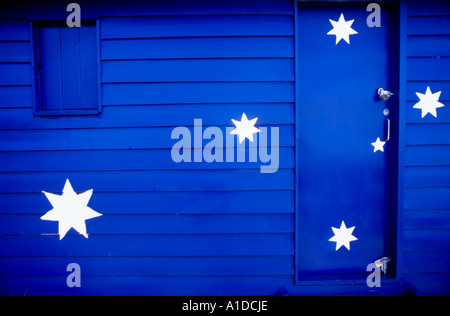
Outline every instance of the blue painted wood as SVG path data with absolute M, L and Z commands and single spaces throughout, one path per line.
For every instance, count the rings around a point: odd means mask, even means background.
M 97 44 L 96 27 L 91 25 L 86 25 L 81 28 L 72 28 L 51 25 L 53 26 L 35 26 L 39 28 L 39 39 L 36 39 L 40 46 L 41 76 L 42 108 L 36 111 L 57 110 L 98 109 L 97 86 Z
M 261 165 L 268 165 L 268 163 L 262 162 L 258 155 L 254 162 L 249 162 L 249 149 L 245 151 L 246 158 L 244 162 L 237 162 L 236 153 L 234 162 L 227 162 L 224 151 L 222 162 L 199 164 L 201 163 L 176 163 L 171 159 L 171 149 L 157 149 L 155 150 L 112 150 L 90 151 L 37 151 L 33 153 L 33 157 L 31 160 L 29 151 L 19 152 L 10 152 L 0 153 L 0 171 L 10 172 L 43 171 L 90 171 L 129 170 L 155 170 L 218 169 L 256 169 L 260 170 Z M 283 169 L 295 167 L 294 160 L 294 151 L 293 147 L 281 147 L 279 150 L 279 162 L 278 167 Z M 225 150 L 220 147 L 215 150 Z
M 49 110 L 62 110 L 63 108 L 62 96 L 63 90 L 62 73 L 61 50 L 61 29 L 58 27 L 39 27 L 39 56 L 41 71 L 40 75 L 41 79 L 40 87 L 41 87 L 42 108 L 35 109 L 36 111 Z
M 407 16 L 408 4 L 406 1 L 402 1 L 399 5 L 399 44 L 398 46 L 399 76 L 398 115 L 398 148 L 397 152 L 398 156 L 397 167 L 397 181 L 396 185 L 397 215 L 392 217 L 397 219 L 396 228 L 397 232 L 396 236 L 397 242 L 395 270 L 398 278 L 402 278 L 404 274 L 403 237 L 403 214 L 405 199 L 404 185 L 405 179 L 405 169 L 404 165 L 405 157 L 404 150 L 406 142 L 406 125 L 407 119 L 406 110 L 407 100 L 406 96 L 407 84 L 407 77 L 406 73 L 407 67 Z
M 0 19 L 0 41 L 29 41 L 31 37 L 29 31 L 29 27 L 28 22 L 24 19 Z
M 17 108 L 21 107 L 32 108 L 32 89 L 31 85 L 29 86 L 3 86 L 5 87 L 0 86 L 0 108 Z
M 103 60 L 140 59 L 157 59 L 180 58 L 228 58 L 251 57 L 281 57 L 285 58 L 294 57 L 293 42 L 290 37 L 239 37 L 210 37 L 188 38 L 169 38 L 147 39 L 105 40 L 101 42 L 102 47 L 101 52 Z M 122 49 L 126 45 L 126 50 Z
M 12 86 L 17 85 L 22 86 L 31 85 L 31 69 L 29 64 L 19 63 L 8 63 L 4 64 L 0 64 L 0 85 Z
M 101 110 L 99 94 L 99 90 L 101 91 L 100 83 L 101 69 L 98 65 L 99 55 L 98 49 L 99 43 L 99 38 L 96 25 L 84 25 L 79 30 L 79 44 L 80 52 L 79 50 L 80 68 L 79 72 L 80 74 L 80 84 L 81 108 L 86 109 L 96 109 Z
M 297 106 L 297 142 L 299 158 L 298 186 L 296 192 L 298 200 L 298 276 L 300 283 L 303 275 L 338 274 L 332 278 L 343 278 L 339 274 L 362 273 L 366 270 L 367 264 L 380 257 L 387 256 L 394 258 L 393 244 L 390 238 L 390 214 L 393 207 L 388 199 L 391 188 L 391 165 L 395 158 L 392 146 L 397 135 L 391 134 L 392 140 L 385 148 L 384 153 L 374 153 L 371 145 L 378 137 L 383 138 L 383 106 L 374 95 L 378 88 L 389 86 L 395 88 L 397 83 L 389 78 L 397 75 L 385 64 L 396 64 L 397 60 L 390 60 L 390 43 L 395 43 L 395 37 L 390 37 L 394 19 L 388 14 L 389 10 L 382 11 L 383 28 L 376 30 L 367 28 L 365 10 L 361 7 L 346 6 L 314 7 L 300 5 L 298 13 L 298 72 L 297 93 L 300 97 Z M 336 45 L 336 37 L 325 35 L 333 28 L 328 19 L 338 20 L 342 12 L 347 20 L 355 19 L 352 26 L 359 34 L 350 37 L 351 46 L 343 41 Z M 336 243 L 328 241 L 333 235 L 332 227 L 339 228 L 343 220 L 348 228 L 355 227 L 353 235 L 359 240 L 351 243 L 351 251 L 343 247 L 336 252 Z M 396 111 L 388 102 L 388 107 Z
M 436 81 L 445 80 L 449 80 L 450 66 L 450 59 L 446 58 L 408 58 L 408 62 L 407 65 L 408 69 L 407 73 L 408 77 L 408 80 L 422 80 L 420 81 L 429 80 Z
M 420 2 L 412 1 L 408 2 L 408 16 L 431 16 L 450 15 L 450 8 L 448 4 L 445 0 L 437 0 L 433 1 L 430 1 L 425 4 Z
M 450 21 L 450 13 L 448 13 L 446 17 L 444 14 L 446 13 L 441 12 L 442 16 L 413 16 L 408 18 L 408 35 L 449 35 Z
M 450 124 L 407 124 L 407 134 L 406 141 L 407 145 L 443 145 L 450 144 Z
M 40 192 L 44 190 L 48 192 L 61 192 L 65 179 L 69 178 L 74 186 L 79 182 L 89 182 L 91 187 L 99 191 L 217 191 L 240 190 L 244 191 L 259 190 L 293 190 L 293 169 L 280 169 L 275 173 L 263 174 L 257 169 L 244 170 L 185 170 L 181 172 L 176 170 L 158 171 L 140 171 L 78 172 L 72 171 L 32 173 L 0 173 L 0 192 L 13 193 Z
M 408 38 L 408 55 L 412 57 L 448 57 L 450 54 L 450 33 L 442 36 L 412 36 Z
M 217 0 L 205 0 L 195 1 L 195 5 L 181 0 L 173 0 L 169 6 L 164 1 L 158 0 L 145 3 L 138 1 L 130 1 L 131 5 L 124 6 L 122 2 L 118 1 L 110 1 L 107 6 L 101 6 L 100 10 L 101 16 L 138 16 L 147 15 L 151 16 L 170 15 L 258 15 L 262 14 L 267 15 L 293 15 L 292 3 L 288 0 L 274 1 L 259 1 L 256 6 L 254 0 L 232 0 L 227 3 Z
M 417 211 L 409 211 L 405 212 L 405 229 L 418 229 L 422 230 L 427 229 L 437 230 L 442 229 L 450 229 L 450 211 L 432 210 L 421 210 Z
M 426 273 L 408 274 L 408 281 L 412 283 L 416 288 L 420 289 L 422 295 L 439 296 L 450 295 L 449 285 L 450 283 L 450 273 Z
M 407 100 L 411 102 L 417 102 L 421 99 L 416 95 L 417 92 L 422 94 L 426 94 L 427 87 L 431 87 L 430 88 L 433 94 L 434 93 L 441 91 L 441 94 L 439 99 L 442 103 L 446 104 L 446 101 L 450 101 L 450 94 L 447 92 L 450 88 L 450 84 L 448 80 L 442 81 L 427 81 L 423 79 L 419 81 L 407 82 Z M 432 122 L 438 122 L 439 118 L 443 115 L 447 115 L 448 111 L 438 111 L 440 112 L 437 118 Z M 407 108 L 408 110 L 413 107 L 412 106 Z M 421 111 L 415 110 L 420 113 Z
M 28 20 L 41 21 L 41 20 L 46 21 L 50 20 L 65 21 L 68 16 L 71 12 L 68 12 L 67 9 L 68 3 L 62 3 L 58 1 L 48 1 L 45 3 L 40 3 L 36 4 L 31 1 L 30 0 L 26 7 L 26 17 Z M 80 0 L 78 3 L 82 11 L 81 15 L 83 19 L 97 19 L 99 15 L 99 4 L 91 1 Z M 83 27 L 84 23 L 81 24 Z
M 93 150 L 116 149 L 171 149 L 179 140 L 170 138 L 174 127 L 152 127 L 150 128 L 86 129 L 42 130 L 4 131 L 0 131 L 0 134 L 4 140 L 0 145 L 0 151 L 25 151 L 48 150 Z M 279 127 L 280 140 L 279 145 L 282 147 L 289 147 L 294 145 L 294 133 L 292 125 L 276 126 Z M 225 126 L 219 126 L 223 135 L 223 146 L 226 145 L 227 132 Z M 193 127 L 189 127 L 191 135 L 192 147 L 193 143 L 194 131 Z M 210 141 L 205 139 L 203 142 L 203 148 Z M 235 147 L 238 141 L 234 136 L 234 141 Z M 248 149 L 249 140 L 246 140 L 246 148 Z M 267 128 L 270 136 L 270 126 L 264 126 Z M 208 127 L 205 124 L 203 131 Z M 227 126 L 230 130 L 233 126 Z M 268 141 L 268 145 L 272 144 Z
M 191 82 L 254 81 L 294 81 L 293 71 L 293 59 L 211 59 L 155 60 L 123 61 L 103 61 L 102 82 L 105 83 L 146 82 Z M 128 69 L 124 74 L 123 69 Z
M 228 16 L 169 16 L 106 18 L 103 19 L 101 25 L 101 39 L 144 38 L 189 37 L 217 36 L 293 36 L 293 30 L 292 25 L 293 21 L 291 16 L 273 16 L 269 19 L 265 16 L 257 16 L 232 15 Z
M 405 154 L 405 164 L 408 166 L 448 166 L 448 162 L 450 161 L 450 143 L 445 145 L 435 145 L 413 146 L 407 146 Z
M 293 255 L 293 235 L 289 233 L 267 234 L 187 234 L 173 235 L 169 234 L 111 235 L 98 235 L 92 234 L 88 239 L 78 233 L 67 235 L 61 242 L 57 233 L 53 233 L 57 228 L 57 223 L 49 222 L 49 233 L 44 235 L 24 235 L 18 236 L 6 235 L 1 237 L 0 244 L 2 251 L 0 257 L 35 256 L 39 257 L 46 256 L 161 256 L 226 256 Z M 92 221 L 101 219 L 97 218 Z
M 292 275 L 293 265 L 292 256 L 234 256 L 226 257 L 220 256 L 216 257 L 210 256 L 191 256 L 187 257 L 141 257 L 137 260 L 132 257 L 44 257 L 0 258 L 0 277 L 4 278 L 11 277 L 34 277 L 38 275 L 46 277 L 67 277 L 65 269 L 59 269 L 73 262 L 77 262 L 82 268 L 83 277 L 94 277 L 99 276 L 108 277 L 112 275 L 119 276 L 139 276 L 143 277 L 154 276 L 166 277 L 183 276 L 196 276 L 200 277 L 215 276 L 271 276 L 275 275 L 282 276 L 288 276 Z
M 450 210 L 450 187 L 430 187 L 428 188 L 407 188 L 405 191 L 405 209 L 408 210 Z
M 152 191 L 142 192 L 126 192 L 118 190 L 110 191 L 102 191 L 94 188 L 94 193 L 88 205 L 101 213 L 110 214 L 240 214 L 293 213 L 294 195 L 293 190 L 247 191 L 224 191 L 186 192 L 158 192 Z M 0 214 L 43 214 L 52 207 L 42 192 L 31 193 L 9 194 L 3 192 L 0 201 Z M 75 190 L 80 193 L 93 188 L 89 183 L 80 187 L 81 182 L 77 182 Z M 45 189 L 56 194 L 61 194 L 61 187 L 55 186 L 54 191 L 49 188 Z
M 183 104 L 163 105 L 149 105 L 104 107 L 101 117 L 62 117 L 55 119 L 33 118 L 30 114 L 28 109 L 14 109 L 2 110 L 3 125 L 2 129 L 6 130 L 13 129 L 29 130 L 50 129 L 65 129 L 98 128 L 95 134 L 104 132 L 99 128 L 128 127 L 154 127 L 181 126 L 192 127 L 196 118 L 201 118 L 203 126 L 215 126 L 227 124 L 234 126 L 230 118 L 239 119 L 243 112 L 250 118 L 259 117 L 255 126 L 266 125 L 280 126 L 280 133 L 284 128 L 281 124 L 294 124 L 294 105 L 290 103 L 251 103 L 217 104 L 191 104 L 187 106 Z M 282 145 L 289 133 L 279 138 Z M 51 137 L 52 133 L 48 132 L 41 140 L 47 137 Z M 65 135 L 61 138 L 69 137 L 70 133 Z M 42 133 L 40 130 L 32 133 Z M 32 137 L 30 134 L 25 137 Z
M 24 63 L 31 61 L 30 46 L 30 42 L 0 42 L 0 62 L 19 62 Z
M 4 285 L 0 293 L 4 295 L 54 295 L 55 291 L 59 295 L 92 295 L 98 289 L 102 291 L 103 295 L 162 295 L 177 296 L 182 288 L 185 295 L 196 296 L 211 296 L 211 292 L 219 295 L 251 295 L 255 293 L 265 296 L 279 295 L 285 293 L 292 295 L 374 295 L 378 296 L 401 295 L 415 295 L 414 289 L 403 283 L 386 284 L 375 292 L 364 284 L 321 286 L 316 285 L 300 287 L 296 287 L 292 285 L 290 276 L 229 276 L 207 277 L 202 278 L 202 282 L 198 282 L 198 277 L 143 277 L 137 276 L 133 277 L 87 277 L 81 288 L 68 288 L 65 283 L 67 277 L 45 278 L 6 278 L 2 280 Z M 93 292 L 86 293 L 85 288 L 93 289 Z M 280 287 L 280 284 L 287 285 Z
M 448 251 L 448 245 L 450 241 L 450 230 L 430 230 L 432 229 L 424 230 L 423 229 L 411 230 L 408 229 L 404 231 L 404 251 L 420 251 L 443 252 Z
M 147 84 L 143 83 L 125 84 L 103 84 L 102 104 L 106 106 L 111 105 L 155 104 L 199 103 L 266 102 L 294 102 L 294 84 L 282 82 L 253 82 L 231 83 L 207 83 L 155 83 Z
M 429 273 L 431 272 L 436 273 L 449 272 L 450 262 L 450 254 L 447 252 L 409 252 L 405 254 L 405 269 L 407 273 Z M 423 260 L 428 260 L 428 264 L 423 266 Z
M 416 101 L 412 102 L 406 102 L 407 111 L 406 116 L 408 123 L 446 123 L 446 124 L 450 123 L 450 111 L 444 110 L 439 111 L 439 107 L 437 111 L 439 112 L 437 118 L 429 114 L 422 118 L 420 109 L 414 109 L 413 107 L 419 100 Z M 445 105 L 449 101 L 440 102 Z
M 409 167 L 405 168 L 405 186 L 410 188 L 413 187 L 434 187 L 432 186 L 449 187 L 450 185 L 450 166 L 420 166 L 418 167 Z
M 61 68 L 61 72 L 60 77 L 57 76 L 56 80 L 62 83 L 61 89 L 62 91 L 61 101 L 62 105 L 62 109 L 77 109 L 81 108 L 81 68 L 80 53 L 82 50 L 80 46 L 80 28 L 59 27 L 59 32 Z M 53 49 L 53 47 L 45 48 L 47 47 L 41 48 L 41 56 L 46 54 L 49 51 Z M 41 70 L 45 75 L 46 68 Z M 54 77 L 53 73 L 49 74 L 49 76 Z M 45 101 L 43 105 L 45 111 Z M 88 28 L 93 28 L 92 26 L 88 26 Z M 43 94 L 45 97 L 45 92 Z M 53 40 L 57 41 L 58 39 Z
M 134 235 L 147 234 L 235 234 L 257 233 L 259 234 L 284 233 L 294 233 L 293 226 L 293 214 L 254 214 L 250 215 L 244 214 L 238 215 L 234 214 L 224 215 L 204 215 L 200 216 L 196 214 L 190 215 L 141 215 L 127 214 L 119 215 L 103 214 L 102 221 L 97 221 L 87 222 L 89 229 L 91 235 L 101 234 L 102 235 L 113 235 L 130 234 Z M 0 234 L 5 235 L 22 235 L 24 231 L 31 235 L 42 234 L 52 232 L 57 225 L 44 221 L 40 220 L 40 215 L 0 215 Z

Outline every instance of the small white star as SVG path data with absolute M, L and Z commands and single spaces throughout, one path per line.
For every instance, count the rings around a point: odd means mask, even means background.
M 43 192 L 54 208 L 41 217 L 41 220 L 55 221 L 59 221 L 58 232 L 61 240 L 72 227 L 85 237 L 88 238 L 85 221 L 102 215 L 88 207 L 87 205 L 92 195 L 93 190 L 92 189 L 78 195 L 74 191 L 68 179 L 67 179 L 61 196 L 43 191 Z
M 436 109 L 444 106 L 439 100 L 441 92 L 441 91 L 434 93 L 432 93 L 430 87 L 428 86 L 425 94 L 420 93 L 416 92 L 416 94 L 419 98 L 421 100 L 412 107 L 414 108 L 423 110 L 421 112 L 422 118 L 428 114 L 429 113 L 435 117 L 437 117 L 437 113 Z
M 358 32 L 351 28 L 351 26 L 355 20 L 345 21 L 344 15 L 342 12 L 338 21 L 330 20 L 332 19 L 329 20 L 333 27 L 333 29 L 326 34 L 329 35 L 335 35 L 336 37 L 336 45 L 341 41 L 339 40 L 344 39 L 349 45 L 350 43 L 350 35 L 358 34 Z
M 352 241 L 359 240 L 351 234 L 354 232 L 355 227 L 347 228 L 344 221 L 343 220 L 339 229 L 334 227 L 332 227 L 332 228 L 334 235 L 333 237 L 329 239 L 329 241 L 334 242 L 336 242 L 336 251 L 340 249 L 343 245 L 344 246 L 349 250 L 350 250 L 350 242 Z
M 242 116 L 241 121 L 237 121 L 233 119 L 231 120 L 235 124 L 236 128 L 229 133 L 231 134 L 238 135 L 239 137 L 239 143 L 242 143 L 247 137 L 252 143 L 253 141 L 253 134 L 256 133 L 260 132 L 260 129 L 259 129 L 254 126 L 258 118 L 255 118 L 249 121 L 245 113 L 243 113 Z
M 371 144 L 374 148 L 374 153 L 378 151 L 380 151 L 384 152 L 384 144 L 385 146 L 386 142 L 380 140 L 379 136 L 376 141 L 371 143 Z

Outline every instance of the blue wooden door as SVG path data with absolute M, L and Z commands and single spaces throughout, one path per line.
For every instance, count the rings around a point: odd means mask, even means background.
M 338 278 L 347 274 L 354 278 L 356 273 L 366 273 L 367 265 L 384 256 L 391 256 L 393 267 L 396 241 L 391 229 L 394 223 L 393 195 L 395 148 L 396 94 L 385 102 L 376 94 L 379 88 L 395 92 L 397 84 L 397 42 L 395 35 L 398 29 L 395 25 L 395 10 L 382 6 L 379 20 L 368 18 L 372 22 L 381 23 L 380 28 L 366 21 L 371 12 L 366 11 L 366 5 L 350 5 L 340 4 L 335 6 L 313 6 L 299 5 L 297 29 L 297 103 L 296 107 L 297 141 L 297 197 L 298 201 L 297 244 L 297 264 L 299 279 L 312 275 L 339 274 Z M 388 118 L 391 122 L 390 137 L 388 142 Z M 383 111 L 387 107 L 391 113 L 385 117 Z

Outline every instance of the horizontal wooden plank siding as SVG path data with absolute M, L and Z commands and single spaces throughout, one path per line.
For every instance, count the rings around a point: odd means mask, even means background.
M 58 192 L 64 184 L 65 179 L 69 178 L 75 182 L 79 180 L 85 181 L 89 179 L 99 191 L 216 191 L 265 190 L 292 190 L 294 173 L 293 169 L 280 169 L 276 173 L 262 174 L 259 169 L 249 169 L 233 170 L 221 169 L 219 170 L 191 170 L 135 171 L 92 171 L 37 172 L 33 173 L 11 172 L 0 174 L 0 191 L 6 193 L 39 192 L 44 189 L 48 192 Z M 46 188 L 42 188 L 46 184 L 51 184 Z
M 24 19 L 0 19 L 0 41 L 5 42 L 5 41 L 10 42 L 15 42 L 20 41 L 29 42 L 31 37 L 30 36 L 30 31 L 28 22 Z
M 80 4 L 86 18 L 99 16 L 99 38 L 101 98 L 102 113 L 95 116 L 34 117 L 32 111 L 32 85 L 30 21 L 62 18 L 67 14 L 59 4 L 44 9 L 38 5 L 9 12 L 14 18 L 0 18 L 0 258 L 0 294 L 17 295 L 25 284 L 29 294 L 62 293 L 57 282 L 64 277 L 67 263 L 76 262 L 82 266 L 85 293 L 105 292 L 108 285 L 100 280 L 121 278 L 115 286 L 135 287 L 136 294 L 205 293 L 277 294 L 281 286 L 292 286 L 294 271 L 294 160 L 294 86 L 294 15 L 291 1 L 199 1 L 192 3 L 177 1 L 139 3 L 139 7 L 118 2 Z M 237 146 L 237 137 L 228 133 L 234 126 L 231 119 L 240 120 L 243 112 L 249 119 L 258 118 L 257 127 L 267 129 L 270 143 L 271 127 L 279 130 L 279 162 L 277 173 L 261 174 L 260 166 L 270 164 L 257 157 L 256 162 L 250 160 L 250 150 L 246 140 L 245 161 L 238 161 L 236 147 L 233 154 L 234 162 L 225 162 L 225 150 L 231 148 L 226 138 L 234 139 L 232 148 Z M 42 191 L 61 195 L 67 178 L 77 193 L 93 189 L 89 206 L 103 216 L 86 222 L 89 239 L 72 230 L 60 241 L 58 234 L 58 222 L 40 220 L 52 207 Z M 170 149 L 178 140 L 170 137 L 175 127 L 184 126 L 194 135 L 195 119 L 202 119 L 202 131 L 211 126 L 218 127 L 223 135 L 223 143 L 214 149 L 223 151 L 224 162 L 173 162 Z M 253 278 L 260 285 L 254 286 L 248 278 Z M 204 138 L 202 147 L 212 140 Z M 188 290 L 195 283 L 196 290 Z
M 294 102 L 294 83 L 288 82 L 191 82 L 187 83 L 133 83 L 103 84 L 103 106 L 119 105 L 160 104 L 201 103 L 239 103 L 244 102 L 248 103 L 253 102 Z
M 216 234 L 263 233 L 294 233 L 294 228 L 292 224 L 293 218 L 293 214 L 251 214 L 206 215 L 199 216 L 198 214 L 182 215 L 177 214 L 157 215 L 153 214 L 147 215 L 132 215 L 124 213 L 106 216 L 100 221 L 92 221 L 90 228 L 98 234 L 106 235 L 121 234 Z M 38 220 L 40 215 L 0 215 L 0 234 L 5 235 L 21 235 L 24 230 L 33 235 L 45 233 L 51 223 Z M 125 221 L 127 225 L 122 225 Z
M 101 56 L 103 60 L 129 60 L 142 59 L 146 60 L 155 59 L 163 59 L 208 58 L 294 58 L 294 48 L 291 36 L 249 36 L 245 37 L 233 36 L 234 37 L 204 37 L 182 38 L 163 38 L 141 39 L 111 39 L 102 41 L 102 47 Z M 120 49 L 126 44 L 127 50 Z M 182 51 L 178 47 L 183 47 Z
M 57 234 L 50 234 L 34 236 L 30 235 L 13 236 L 9 235 L 2 236 L 1 244 L 2 248 L 2 257 L 32 256 L 72 256 L 76 257 L 83 256 L 193 256 L 225 256 L 280 255 L 293 255 L 293 239 L 291 233 L 275 234 L 216 234 L 158 234 L 152 235 L 148 234 L 124 235 L 117 234 L 111 235 L 92 235 L 90 239 L 79 235 L 68 236 L 64 240 L 64 245 L 62 246 Z
M 159 192 L 153 191 L 103 191 L 95 189 L 92 197 L 89 206 L 96 210 L 101 210 L 103 214 L 208 214 L 243 214 L 294 213 L 294 194 L 292 190 L 248 191 L 200 191 L 196 192 L 188 191 L 183 192 L 163 191 Z M 29 192 L 27 193 L 2 193 L 0 201 L 0 208 L 1 214 L 41 214 L 52 207 L 41 192 Z M 74 182 L 80 193 L 93 188 L 90 186 L 81 186 L 81 182 Z M 55 194 L 60 189 L 55 187 Z M 44 188 L 50 192 L 50 187 Z M 260 198 L 264 194 L 264 199 Z M 153 203 L 148 203 L 149 199 Z
M 407 72 L 406 115 L 405 182 L 405 205 L 403 229 L 404 246 L 403 251 L 404 266 L 403 267 L 404 277 L 408 280 L 423 294 L 450 294 L 450 284 L 449 280 L 450 270 L 449 260 L 450 230 L 449 216 L 450 212 L 450 102 L 450 45 L 450 5 L 445 2 L 408 2 L 407 35 Z M 416 93 L 425 94 L 428 87 L 435 93 L 441 91 L 439 101 L 446 106 L 438 109 L 437 118 L 429 114 L 422 118 L 420 110 L 412 107 L 420 100 Z M 430 264 L 420 264 L 424 260 Z
M 163 1 L 154 1 L 143 4 L 124 6 L 122 2 L 118 1 L 110 1 L 107 6 L 102 6 L 99 8 L 101 16 L 110 17 L 152 16 L 183 15 L 193 16 L 214 15 L 284 15 L 293 16 L 293 7 L 286 1 L 274 1 L 270 0 L 258 1 L 257 6 L 253 0 L 231 0 L 227 3 L 217 0 L 197 0 L 194 5 L 182 0 L 172 0 L 170 7 Z
M 0 145 L 0 152 L 7 151 L 29 151 L 78 150 L 135 149 L 171 149 L 178 139 L 171 139 L 172 130 L 176 127 L 144 127 L 140 128 L 110 128 L 96 129 L 92 128 L 86 129 L 63 129 L 41 130 L 0 131 L 3 141 Z M 280 142 L 278 146 L 285 147 L 293 147 L 294 139 L 293 125 L 279 125 Z M 225 146 L 227 127 L 223 126 L 217 126 L 223 134 L 223 140 L 222 145 Z M 193 136 L 194 132 L 193 127 L 189 127 L 189 130 Z M 269 134 L 271 125 L 261 126 L 267 128 Z M 203 145 L 206 145 L 209 141 L 203 139 Z
M 294 63 L 293 59 L 238 59 L 198 59 L 176 60 L 157 60 L 115 61 L 104 61 L 103 66 L 102 79 L 103 83 L 115 83 L 144 82 L 148 83 L 159 82 L 202 82 L 255 81 L 294 81 L 292 70 Z M 128 69 L 124 73 L 122 69 Z
M 3 76 L 0 76 L 0 86 L 30 86 L 32 82 L 31 69 L 28 63 L 7 63 L 5 64 L 0 64 L 0 72 Z
M 28 113 L 32 118 L 32 113 L 29 112 L 32 106 L 33 91 L 31 85 L 27 85 L 21 86 L 22 85 L 13 86 L 10 85 L 6 86 L 0 86 L 0 110 L 5 113 L 1 115 L 5 118 L 8 114 L 10 108 L 27 108 Z
M 31 65 L 31 38 L 29 22 L 24 19 L 17 18 L 0 18 L 0 112 L 1 117 L 7 110 L 2 109 L 19 108 L 25 107 L 28 108 L 32 107 L 33 94 L 32 87 L 33 73 Z
M 419 187 L 431 187 L 435 186 L 442 187 L 450 186 L 450 166 L 445 166 L 439 165 L 437 166 L 410 166 L 405 169 L 405 182 L 406 186 L 410 188 Z
M 11 133 L 7 130 L 27 130 L 30 137 L 39 130 L 51 130 L 46 137 L 51 137 L 52 131 L 56 129 L 63 130 L 70 129 L 74 130 L 92 128 L 97 129 L 98 134 L 103 128 L 166 127 L 184 126 L 189 127 L 194 126 L 194 119 L 202 119 L 203 126 L 212 126 L 225 125 L 229 127 L 234 126 L 230 118 L 240 119 L 241 113 L 236 113 L 235 107 L 238 107 L 250 117 L 258 117 L 258 124 L 279 126 L 285 124 L 294 124 L 294 108 L 293 103 L 241 103 L 237 104 L 223 103 L 216 103 L 213 107 L 208 104 L 174 104 L 170 106 L 164 105 L 133 105 L 106 107 L 103 111 L 101 117 L 94 117 L 90 116 L 84 117 L 61 117 L 56 120 L 50 120 L 46 118 L 34 118 L 28 109 L 10 109 L 3 114 L 4 122 L 0 133 Z M 65 138 L 71 133 L 66 131 Z M 9 137 L 2 137 L 3 140 Z M 134 114 L 139 111 L 139 115 Z
M 291 256 L 231 256 L 227 257 L 219 256 L 192 256 L 180 257 L 142 257 L 137 260 L 132 257 L 80 257 L 78 262 L 83 268 L 83 275 L 87 277 L 107 277 L 112 275 L 124 277 L 129 276 L 138 276 L 145 277 L 152 276 L 163 277 L 186 276 L 196 276 L 200 277 L 209 276 L 270 276 L 274 274 L 282 276 L 290 276 L 293 272 L 293 263 Z M 47 265 L 54 266 L 67 266 L 69 258 L 59 257 L 29 257 L 23 258 L 12 257 L 8 258 L 0 258 L 0 278 L 21 276 L 32 277 L 39 275 L 50 277 L 66 277 L 65 270 L 50 269 Z M 21 267 L 25 271 L 23 275 L 17 275 L 17 267 Z
M 264 15 L 226 15 L 220 16 L 216 15 L 206 16 L 169 16 L 137 17 L 103 18 L 101 33 L 102 39 L 149 38 L 186 37 L 255 36 L 293 36 L 293 16 L 273 16 L 269 17 Z
M 8 41 L 4 42 L 0 42 L 0 63 L 27 63 L 31 61 L 31 53 L 30 46 L 28 41 Z
M 235 162 L 227 162 L 224 157 L 223 162 L 200 164 L 202 163 L 177 163 L 171 160 L 171 150 L 161 150 L 113 150 L 91 151 L 58 151 L 44 152 L 38 151 L 33 153 L 33 160 L 28 159 L 31 152 L 26 152 L 0 153 L 0 171 L 17 172 L 62 171 L 84 171 L 93 170 L 97 171 L 120 170 L 163 170 L 206 169 L 222 169 L 226 167 L 228 169 L 259 169 L 262 163 L 260 159 L 257 159 L 253 162 L 237 162 L 235 157 Z M 279 168 L 286 169 L 295 167 L 293 159 L 294 152 L 292 147 L 284 147 L 279 149 L 279 154 L 283 159 L 279 164 Z M 245 156 L 249 156 L 248 149 Z

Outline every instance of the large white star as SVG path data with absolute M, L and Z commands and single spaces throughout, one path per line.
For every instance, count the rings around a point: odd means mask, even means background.
M 253 141 L 253 134 L 256 133 L 260 132 L 260 129 L 259 129 L 254 126 L 258 118 L 255 118 L 249 121 L 245 113 L 243 113 L 242 116 L 241 121 L 239 121 L 232 119 L 232 122 L 235 124 L 236 128 L 229 133 L 231 134 L 238 135 L 239 137 L 239 143 L 242 143 L 247 137 L 252 143 Z
M 416 92 L 416 94 L 419 98 L 421 100 L 412 107 L 414 108 L 423 110 L 421 112 L 422 118 L 429 113 L 435 117 L 437 117 L 437 113 L 436 109 L 442 107 L 444 107 L 444 104 L 440 103 L 439 100 L 441 92 L 441 91 L 434 93 L 432 93 L 430 87 L 428 86 L 425 94 L 420 93 Z
M 352 235 L 353 231 L 356 227 L 347 228 L 344 221 L 343 220 L 339 229 L 338 228 L 332 227 L 333 233 L 335 234 L 331 239 L 330 237 L 329 241 L 336 242 L 336 251 L 340 249 L 343 245 L 344 246 L 349 250 L 350 250 L 350 242 L 358 239 Z
M 380 140 L 379 136 L 376 141 L 371 143 L 374 148 L 374 153 L 378 151 L 380 151 L 384 152 L 384 144 L 385 146 L 386 142 Z
M 344 15 L 342 12 L 338 21 L 336 21 L 329 19 L 329 20 L 333 27 L 333 29 L 326 34 L 329 35 L 335 35 L 336 37 L 336 45 L 341 41 L 339 40 L 344 39 L 349 45 L 350 43 L 350 35 L 358 34 L 358 32 L 351 28 L 352 23 L 353 25 L 354 20 L 345 21 Z
M 58 221 L 60 241 L 72 227 L 73 228 L 85 237 L 88 238 L 85 221 L 102 215 L 88 207 L 87 205 L 92 195 L 93 190 L 92 189 L 78 195 L 74 191 L 68 179 L 67 179 L 61 196 L 43 191 L 43 192 L 54 208 L 41 217 L 42 220 L 54 221 Z

